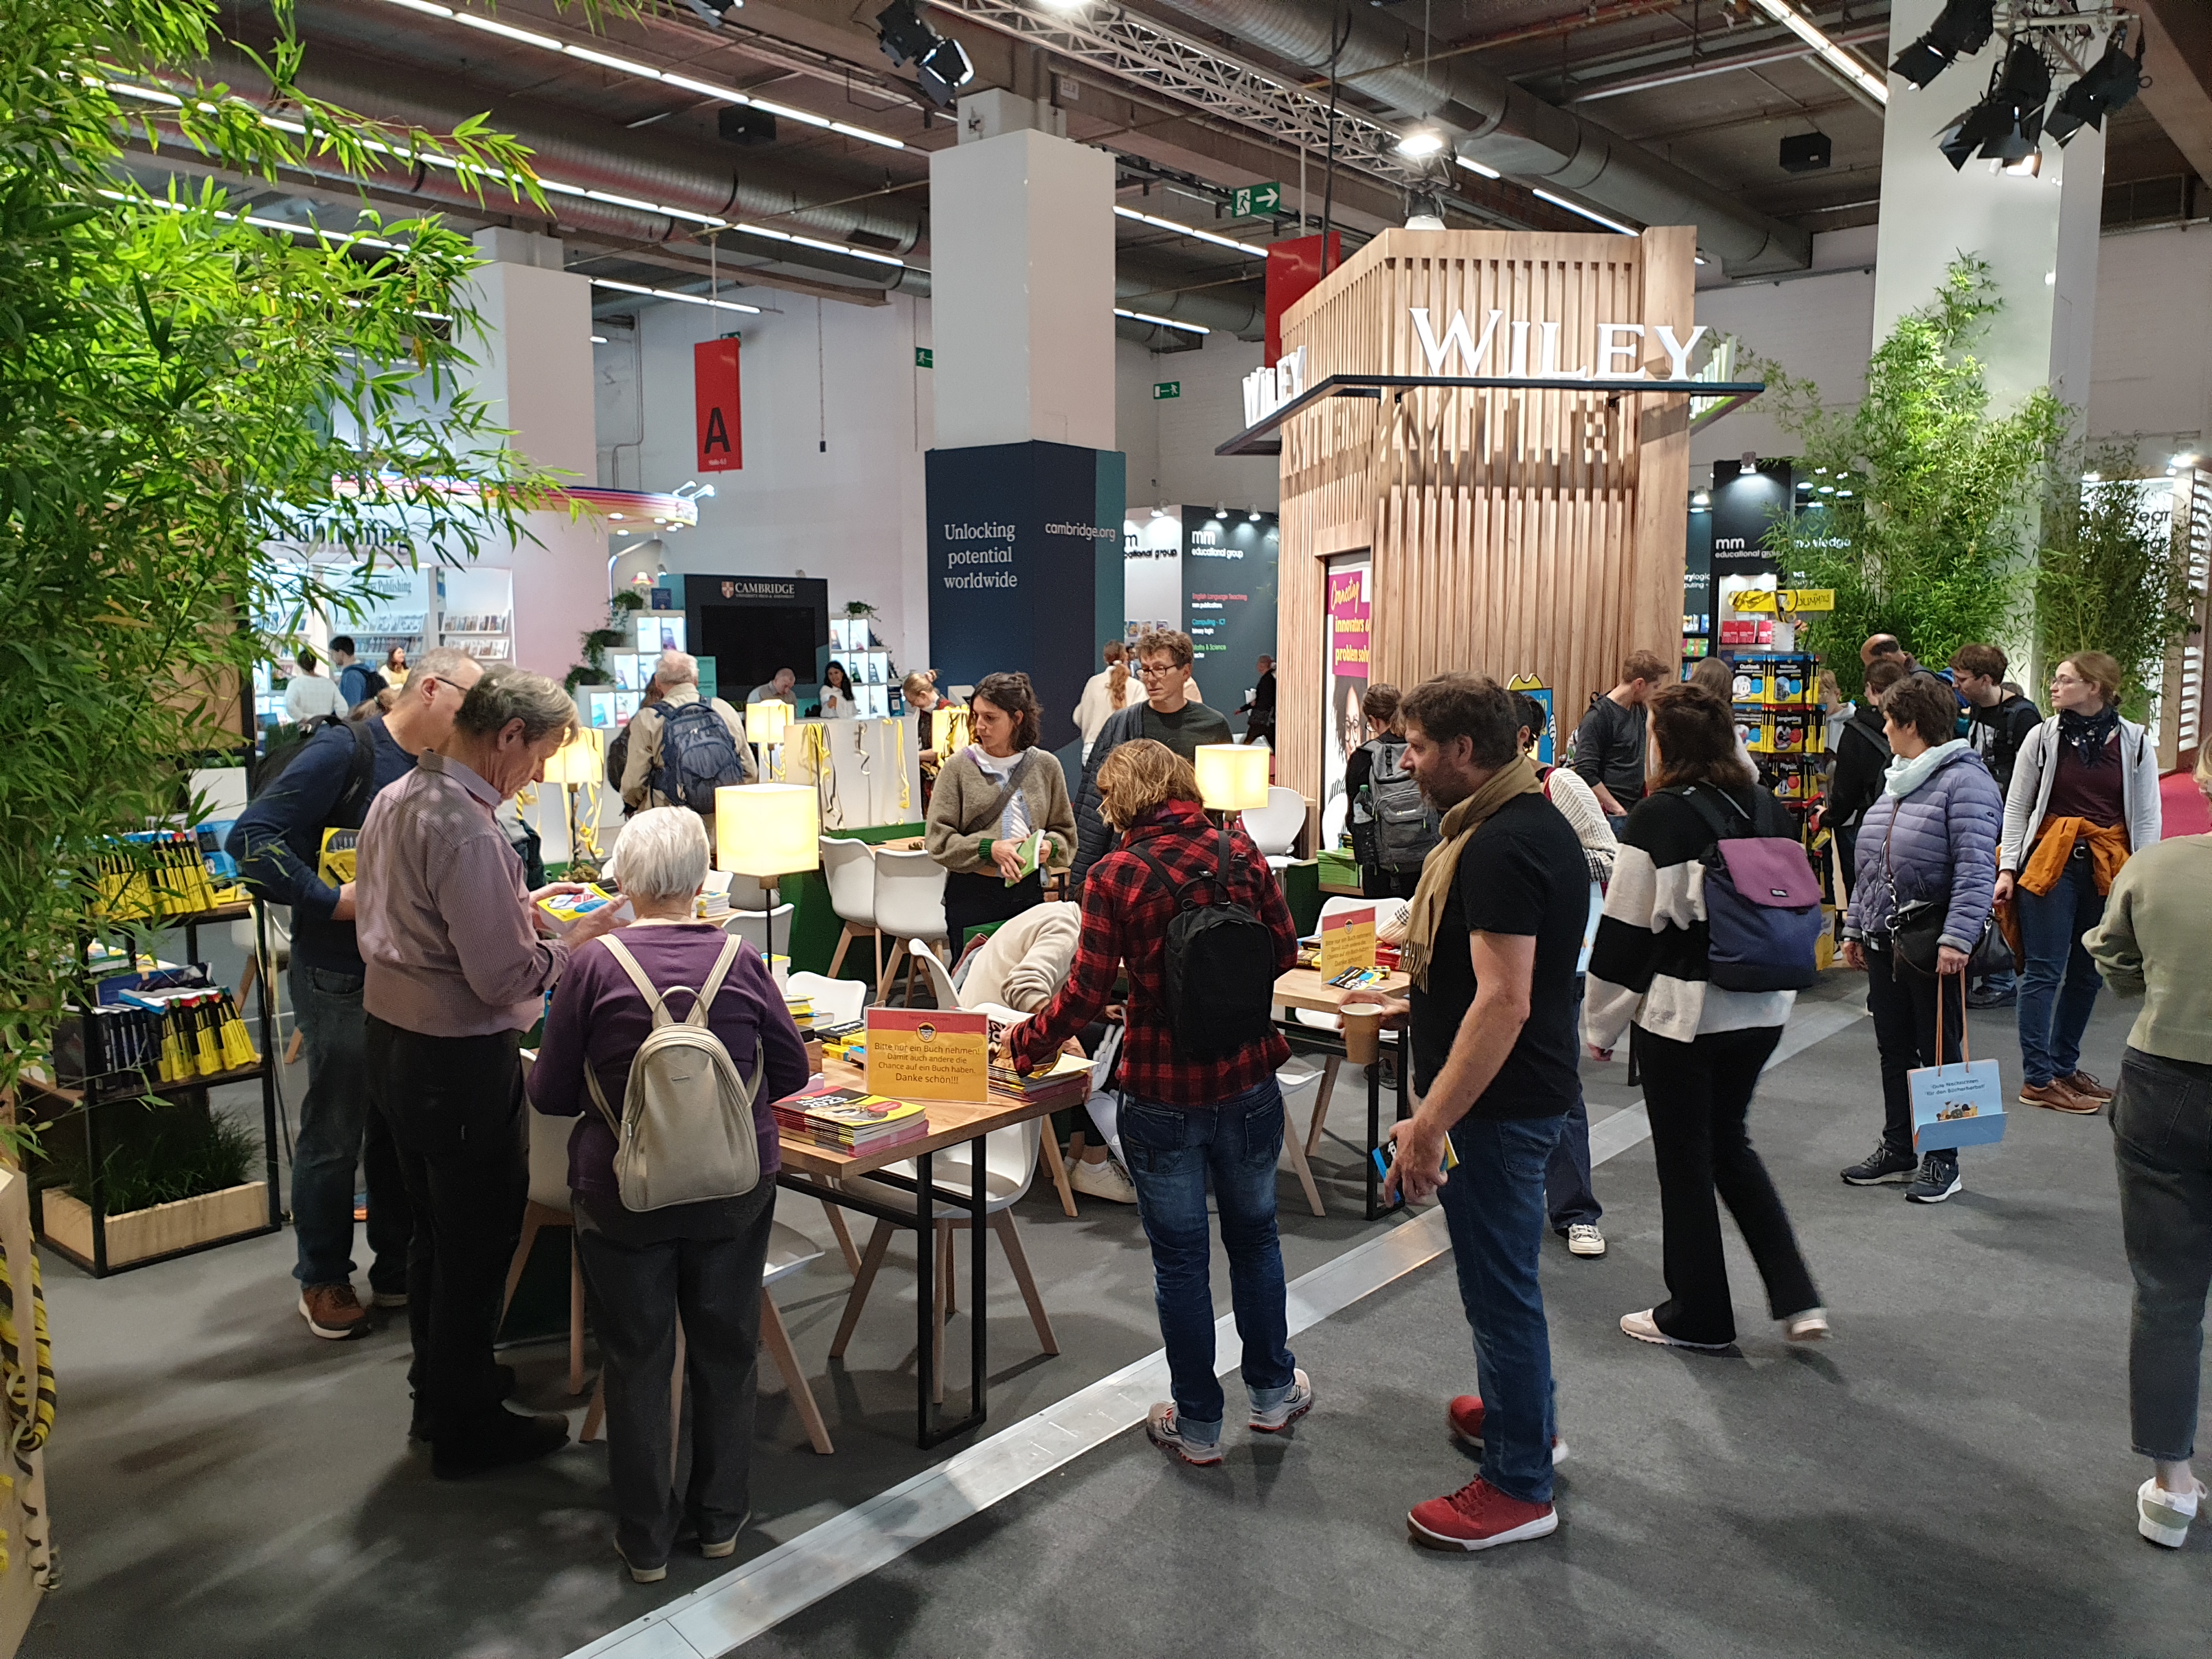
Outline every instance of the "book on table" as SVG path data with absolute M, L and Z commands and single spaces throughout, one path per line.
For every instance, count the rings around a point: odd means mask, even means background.
M 827 1088 L 779 1101 L 773 1109 L 780 1130 L 835 1150 L 861 1152 L 927 1137 L 930 1130 L 926 1108 L 920 1103 L 871 1095 L 862 1089 Z

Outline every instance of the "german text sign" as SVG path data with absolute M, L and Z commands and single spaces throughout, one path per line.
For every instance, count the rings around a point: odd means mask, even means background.
M 889 1009 L 870 1009 L 866 1015 L 866 1085 L 869 1092 L 900 1097 L 983 1104 L 988 1098 L 989 1016 L 982 1012 Z
M 1371 907 L 1342 911 L 1323 918 L 1320 924 L 1320 951 L 1317 969 L 1325 981 L 1352 969 L 1376 966 L 1376 910 Z

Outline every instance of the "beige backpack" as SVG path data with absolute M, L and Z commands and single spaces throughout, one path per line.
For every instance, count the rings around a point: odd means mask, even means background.
M 651 1010 L 653 1028 L 632 1058 L 620 1120 L 610 1108 L 594 1069 L 585 1067 L 588 1091 L 616 1134 L 614 1165 L 622 1205 L 634 1212 L 746 1194 L 757 1186 L 761 1173 L 752 1100 L 764 1068 L 764 1048 L 757 1052 L 754 1086 L 747 1086 L 721 1042 L 707 1028 L 711 1006 L 739 951 L 741 940 L 730 937 L 686 1019 L 677 1022 L 665 1007 L 667 993 L 659 991 L 617 937 L 609 934 L 601 941 L 635 983 Z

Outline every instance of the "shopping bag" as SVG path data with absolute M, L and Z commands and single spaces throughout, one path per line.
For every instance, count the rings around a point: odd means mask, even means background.
M 2002 1140 L 2006 1118 L 2003 1088 L 1998 1064 L 1995 1060 L 1972 1060 L 1961 997 L 1962 1060 L 1958 1064 L 1916 1068 L 1907 1073 L 1916 1154 Z M 1937 1055 L 1943 1054 L 1944 1010 L 1954 982 L 1963 994 L 1964 976 L 1951 975 L 1938 979 Z

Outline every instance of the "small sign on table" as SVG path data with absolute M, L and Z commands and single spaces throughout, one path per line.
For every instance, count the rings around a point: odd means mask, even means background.
M 981 1012 L 869 1008 L 866 1013 L 866 1087 L 871 1094 L 980 1104 L 987 1103 L 988 1089 L 988 1015 Z
M 1376 961 L 1376 911 L 1372 906 L 1341 911 L 1322 918 L 1320 924 L 1318 972 L 1324 981 L 1332 980 L 1347 969 L 1375 967 Z

